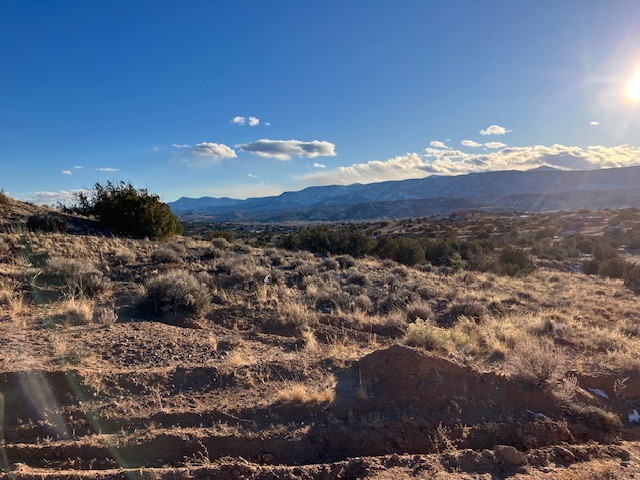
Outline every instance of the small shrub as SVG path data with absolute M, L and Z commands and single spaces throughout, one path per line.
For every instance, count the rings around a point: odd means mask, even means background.
M 66 306 L 62 316 L 64 323 L 68 325 L 83 325 L 91 323 L 93 319 L 94 310 L 93 305 L 90 301 L 82 300 L 78 301 L 72 298 Z
M 162 247 L 154 251 L 151 255 L 151 259 L 153 263 L 176 263 L 180 261 L 179 254 L 174 250 L 166 247 Z
M 69 227 L 67 220 L 63 216 L 47 213 L 45 214 L 38 214 L 27 217 L 26 226 L 29 231 L 53 233 L 63 233 L 67 231 Z
M 13 294 L 10 290 L 6 289 L 0 289 L 0 305 L 10 305 L 13 299 Z
M 0 190 L 0 204 L 8 204 L 9 202 L 9 198 L 7 194 L 6 194 L 4 190 Z
M 496 273 L 512 276 L 524 275 L 531 272 L 535 269 L 535 265 L 528 252 L 523 249 L 511 247 L 506 247 L 500 255 Z
M 426 302 L 421 301 L 419 302 L 415 302 L 407 306 L 405 314 L 407 318 L 410 322 L 414 322 L 419 319 L 424 321 L 433 319 L 434 315 L 430 305 Z
M 323 264 L 324 268 L 328 271 L 336 271 L 340 268 L 340 264 L 336 259 L 332 258 L 326 258 L 323 262 Z
M 460 252 L 455 251 L 451 255 L 448 260 L 449 266 L 454 272 L 458 272 L 463 270 L 467 267 L 467 263 L 461 256 Z
M 110 308 L 101 308 L 94 311 L 94 322 L 101 325 L 107 326 L 115 324 L 117 322 L 118 316 L 114 310 Z
M 613 257 L 608 259 L 601 262 L 598 267 L 598 275 L 603 276 L 614 278 L 622 278 L 625 270 L 629 264 L 625 260 L 619 257 Z
M 218 238 L 212 238 L 210 242 L 212 246 L 213 247 L 218 249 L 225 250 L 231 247 L 231 243 L 226 239 L 221 237 L 216 237 Z
M 475 300 L 469 301 L 459 301 L 451 303 L 448 308 L 446 313 L 450 316 L 452 321 L 456 321 L 461 317 L 466 317 L 472 319 L 476 322 L 481 321 L 489 312 L 486 306 Z
M 331 403 L 335 398 L 335 386 L 336 382 L 334 376 L 329 376 L 319 385 L 310 385 L 300 382 L 286 382 L 283 387 L 276 393 L 276 400 L 285 403 L 310 404 Z
M 335 258 L 339 262 L 340 268 L 345 269 L 351 268 L 352 267 L 356 265 L 356 260 L 350 255 L 341 255 Z
M 356 308 L 363 312 L 371 312 L 373 309 L 373 303 L 369 297 L 363 294 L 357 296 L 353 299 L 353 303 Z
M 205 249 L 202 255 L 202 258 L 207 260 L 212 259 L 216 259 L 220 258 L 224 255 L 224 251 L 222 249 L 212 246 Z
M 210 303 L 210 295 L 207 287 L 193 276 L 185 272 L 179 271 L 173 271 L 151 279 L 146 284 L 146 294 L 144 301 L 156 315 L 161 315 L 165 313 L 177 314 L 184 313 L 188 313 L 200 315 L 206 311 Z
M 624 283 L 627 287 L 639 293 L 640 289 L 640 265 L 630 265 L 625 271 L 623 275 Z
M 414 323 L 410 324 L 403 340 L 406 345 L 420 347 L 429 350 L 433 350 L 446 351 L 452 339 L 452 331 L 436 326 L 428 321 L 417 319 Z
M 539 339 L 532 339 L 518 343 L 508 358 L 508 365 L 514 378 L 524 381 L 537 387 L 541 387 L 553 379 L 562 377 L 561 373 L 564 366 L 564 362 L 557 348 L 550 342 Z
M 357 272 L 348 276 L 346 280 L 347 284 L 363 286 L 368 285 L 369 281 L 366 275 L 362 273 L 358 272 Z
M 112 251 L 112 258 L 113 262 L 117 265 L 124 266 L 133 264 L 137 258 L 135 253 L 130 250 L 126 248 L 120 248 Z
M 582 263 L 581 268 L 582 273 L 589 275 L 594 275 L 598 274 L 600 263 L 597 259 L 593 259 Z
M 62 286 L 70 296 L 83 295 L 94 296 L 104 292 L 109 288 L 110 284 L 109 280 L 103 276 L 103 274 L 92 265 L 82 261 L 58 257 L 54 257 L 47 260 L 44 271 L 45 275 L 49 280 Z

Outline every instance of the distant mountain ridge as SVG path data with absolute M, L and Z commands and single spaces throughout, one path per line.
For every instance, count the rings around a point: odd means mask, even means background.
M 640 166 L 608 169 L 569 171 L 547 167 L 524 171 L 495 171 L 452 176 L 430 176 L 424 178 L 366 184 L 315 186 L 294 192 L 285 192 L 281 195 L 246 199 L 204 197 L 195 199 L 183 197 L 169 204 L 173 211 L 180 216 L 204 215 L 213 221 L 250 221 L 267 222 L 290 221 L 355 220 L 414 217 L 441 214 L 462 209 L 475 209 L 495 211 L 535 211 L 616 208 L 640 206 Z

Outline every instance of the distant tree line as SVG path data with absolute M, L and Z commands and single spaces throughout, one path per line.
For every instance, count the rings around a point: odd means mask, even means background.
M 284 235 L 276 242 L 279 247 L 291 250 L 304 250 L 325 255 L 334 255 L 347 254 L 357 257 L 369 255 L 384 259 L 389 259 L 411 266 L 428 263 L 437 266 L 447 267 L 455 271 L 470 268 L 478 270 L 492 270 L 500 273 L 514 276 L 531 272 L 536 267 L 526 250 L 507 246 L 497 251 L 498 244 L 492 237 L 469 240 L 463 240 L 453 237 L 436 238 L 405 236 L 371 236 L 355 228 L 331 228 L 327 226 L 300 228 L 297 232 Z

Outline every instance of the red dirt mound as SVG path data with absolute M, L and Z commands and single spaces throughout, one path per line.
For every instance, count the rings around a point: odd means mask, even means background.
M 379 350 L 361 359 L 357 366 L 358 370 L 361 397 L 365 397 L 365 402 L 382 410 L 405 409 L 409 407 L 430 413 L 429 418 L 440 415 L 449 422 L 462 422 L 466 424 L 474 424 L 485 421 L 510 421 L 525 419 L 562 418 L 572 406 L 563 403 L 552 393 L 552 389 L 525 385 L 497 373 L 485 373 L 424 351 L 405 346 L 395 345 L 383 350 Z M 571 405 L 595 408 L 607 407 L 603 400 L 583 390 L 577 390 Z

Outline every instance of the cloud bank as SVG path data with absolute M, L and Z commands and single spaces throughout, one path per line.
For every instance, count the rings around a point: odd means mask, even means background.
M 256 141 L 236 146 L 243 151 L 265 158 L 272 158 L 283 161 L 289 160 L 293 157 L 301 157 L 314 158 L 320 156 L 335 156 L 335 145 L 326 141 L 319 141 L 279 140 L 261 139 Z
M 468 153 L 460 150 L 428 148 L 422 154 L 410 153 L 383 161 L 376 160 L 305 175 L 301 178 L 311 183 L 333 184 L 368 183 L 390 180 L 400 180 L 412 178 L 421 178 L 431 174 L 451 175 L 503 170 L 526 170 L 546 165 L 567 170 L 578 169 L 582 170 L 640 165 L 640 148 L 624 145 L 612 147 L 592 146 L 586 148 L 567 146 L 557 144 L 550 146 L 539 145 L 519 147 L 507 147 L 497 151 L 480 153 Z

